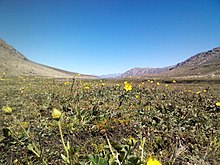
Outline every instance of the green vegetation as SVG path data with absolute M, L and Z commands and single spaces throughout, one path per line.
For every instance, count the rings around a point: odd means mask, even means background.
M 218 93 L 220 85 L 217 80 L 213 83 L 199 82 L 191 81 L 189 85 L 185 80 L 181 82 L 180 80 L 134 80 L 130 79 L 124 80 L 71 80 L 45 79 L 26 77 L 21 77 L 17 78 L 2 78 L 0 81 L 0 129 L 0 164 L 76 164 L 105 165 L 109 164 L 128 165 L 133 165 L 186 164 L 220 164 L 220 107 L 218 102 L 220 101 Z

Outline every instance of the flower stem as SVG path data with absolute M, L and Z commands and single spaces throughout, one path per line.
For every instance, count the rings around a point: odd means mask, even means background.
M 61 138 L 62 143 L 66 153 L 67 159 L 67 163 L 69 163 L 69 152 L 67 147 L 64 141 L 62 130 L 61 124 L 59 119 L 58 124 L 59 130 Z
M 106 133 L 105 132 L 106 139 L 109 146 L 111 152 L 113 156 L 116 160 L 116 163 L 117 161 L 118 165 L 122 165 L 121 164 L 118 158 L 118 152 L 115 156 L 115 153 L 113 151 L 112 146 L 110 142 Z

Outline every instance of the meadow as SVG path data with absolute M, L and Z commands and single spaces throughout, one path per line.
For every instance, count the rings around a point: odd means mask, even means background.
M 0 85 L 0 164 L 14 164 L 18 165 L 23 164 L 76 164 L 80 165 L 84 164 L 93 165 L 157 165 L 161 164 L 166 165 L 180 164 L 216 165 L 220 164 L 220 80 L 209 80 L 147 79 L 134 79 L 130 78 L 118 80 L 95 80 L 34 78 L 32 77 L 19 77 L 17 78 L 0 78 Z

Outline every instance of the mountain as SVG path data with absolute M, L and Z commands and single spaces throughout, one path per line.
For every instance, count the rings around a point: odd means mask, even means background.
M 134 68 L 123 73 L 121 77 L 138 76 L 168 76 L 173 77 L 171 76 L 184 77 L 188 76 L 197 77 L 202 77 L 207 76 L 216 77 L 220 77 L 220 47 L 217 47 L 213 49 L 208 51 L 199 53 L 193 56 L 182 62 L 175 65 L 162 68 Z
M 220 77 L 220 47 L 216 47 L 211 50 L 204 52 L 199 53 L 193 56 L 182 62 L 177 64 L 175 67 L 171 68 L 170 69 L 169 71 L 165 73 L 165 75 L 178 76 L 195 76 L 200 77 L 209 76 L 216 77 Z
M 76 73 L 63 70 L 48 66 L 36 63 L 28 59 L 14 48 L 1 39 L 0 40 L 0 78 L 2 74 L 5 77 L 26 76 L 46 77 L 62 78 L 73 77 L 77 77 L 78 74 Z M 80 78 L 93 78 L 96 76 L 81 75 Z
M 125 72 L 121 74 L 117 74 L 105 75 L 101 76 L 101 78 L 113 78 L 117 77 L 142 76 L 155 76 L 186 77 L 202 77 L 207 76 L 216 77 L 220 77 L 220 46 L 213 49 L 205 52 L 199 53 L 191 57 L 186 60 L 175 65 L 162 68 L 134 68 Z M 1 39 L 0 40 L 0 77 L 5 76 L 3 77 L 25 76 L 48 77 L 60 78 L 73 77 L 77 77 L 78 73 L 71 72 L 44 65 L 33 62 L 28 59 L 23 55 L 11 46 Z M 80 75 L 80 78 L 97 78 L 96 76 L 84 75 Z
M 168 67 L 160 68 L 134 68 L 129 70 L 125 72 L 121 75 L 122 77 L 137 76 L 153 75 L 157 75 L 164 72 L 169 71 L 170 68 L 172 68 L 172 66 Z
M 121 76 L 123 74 L 119 73 L 114 73 L 116 74 L 111 74 L 101 75 L 100 78 L 108 79 L 109 78 L 116 78 Z

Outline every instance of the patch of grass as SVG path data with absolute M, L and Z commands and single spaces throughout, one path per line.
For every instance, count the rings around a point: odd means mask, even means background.
M 215 104 L 219 101 L 219 96 L 213 93 L 219 89 L 219 85 L 202 82 L 188 84 L 179 80 L 174 81 L 156 80 L 95 80 L 55 81 L 52 79 L 45 79 L 22 77 L 17 78 L 4 78 L 0 80 L 0 104 L 1 110 L 0 123 L 0 164 L 145 164 L 150 155 L 163 164 L 219 164 L 220 160 L 220 108 Z M 52 116 L 53 109 L 59 110 L 62 115 L 59 121 L 54 120 Z M 5 113 L 2 109 L 5 106 L 12 107 L 12 113 Z M 124 81 L 128 82 L 133 87 L 126 91 L 124 88 Z

